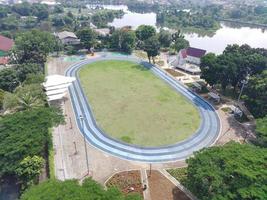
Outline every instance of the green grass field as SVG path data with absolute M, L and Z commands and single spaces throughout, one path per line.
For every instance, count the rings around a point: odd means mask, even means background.
M 124 61 L 100 61 L 83 67 L 79 72 L 79 76 L 85 93 L 89 101 L 99 127 L 112 137 L 125 142 L 143 146 L 159 146 L 173 144 L 179 141 L 186 139 L 198 129 L 200 122 L 200 117 L 197 108 L 191 104 L 181 95 L 174 91 L 171 87 L 142 66 L 135 63 Z

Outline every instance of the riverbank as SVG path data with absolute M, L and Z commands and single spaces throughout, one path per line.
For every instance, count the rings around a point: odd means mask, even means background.
M 243 25 L 247 25 L 252 26 L 256 28 L 262 28 L 267 29 L 267 24 L 263 24 L 250 22 L 246 22 L 238 20 L 228 19 L 219 19 L 220 21 L 225 22 L 229 22 Z

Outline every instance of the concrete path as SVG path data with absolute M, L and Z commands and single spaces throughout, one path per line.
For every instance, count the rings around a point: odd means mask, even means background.
M 148 179 L 147 173 L 145 169 L 141 169 L 141 179 L 143 187 L 143 188 L 147 187 L 146 188 L 143 192 L 143 194 L 144 200 L 152 200 L 150 194 Z

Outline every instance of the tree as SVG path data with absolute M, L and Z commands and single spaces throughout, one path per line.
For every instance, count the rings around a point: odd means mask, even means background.
M 2 7 L 0 7 L 0 19 L 6 17 L 7 17 L 8 12 L 6 8 Z
M 49 180 L 38 185 L 32 187 L 24 193 L 21 197 L 22 200 L 35 200 L 39 199 L 48 200 L 67 200 L 71 199 L 80 200 L 141 200 L 141 197 L 138 195 L 130 195 L 124 196 L 119 190 L 115 188 L 109 188 L 106 190 L 99 184 L 95 181 L 90 178 L 86 178 L 80 186 L 77 180 L 72 180 L 61 181 L 57 180 Z
M 5 93 L 5 91 L 1 89 L 0 90 L 0 110 L 4 109 L 3 108 L 3 104 Z
M 37 17 L 39 21 L 46 19 L 49 17 L 49 13 L 48 6 L 46 4 L 34 3 L 32 6 L 32 11 L 33 15 Z
M 257 119 L 256 122 L 256 128 L 257 140 L 259 145 L 265 147 L 266 149 L 267 145 L 267 114 L 265 117 Z
M 64 12 L 64 8 L 60 5 L 55 5 L 54 8 L 53 13 L 58 14 L 63 13 Z
M 42 73 L 42 68 L 39 64 L 35 63 L 26 63 L 24 64 L 23 64 L 16 66 L 16 74 L 18 75 L 16 75 L 20 82 L 22 82 L 26 79 L 29 74 L 37 74 Z
M 181 32 L 181 30 L 178 30 L 178 31 L 172 34 L 172 40 L 174 43 L 179 39 L 184 38 L 184 36 Z
M 83 29 L 77 32 L 77 36 L 80 38 L 81 42 L 81 43 L 83 46 L 85 48 L 89 50 L 90 50 L 90 48 L 94 47 L 96 43 L 96 39 L 97 35 L 95 31 L 93 29 L 87 28 L 88 29 Z
M 242 98 L 245 102 L 245 104 L 253 115 L 256 117 L 264 117 L 267 113 L 267 70 L 266 70 L 261 73 L 261 74 L 250 77 L 247 85 L 244 90 L 244 94 Z
M 53 107 L 49 108 L 43 107 L 41 108 L 28 110 L 26 111 L 17 112 L 13 114 L 6 115 L 0 119 L 0 167 L 0 177 L 7 174 L 11 175 L 14 174 L 19 167 L 22 160 L 28 156 L 39 156 L 43 157 L 47 149 L 48 145 L 51 141 L 51 137 L 47 129 L 64 122 L 64 118 L 62 114 L 61 110 Z
M 30 157 L 32 156 L 27 156 L 20 162 L 18 168 L 16 169 L 16 173 L 19 177 L 19 178 L 22 182 L 23 188 L 21 189 L 24 189 L 30 186 L 31 185 L 38 183 L 38 177 L 41 173 L 41 169 L 43 168 L 45 161 L 42 157 L 36 156 Z
M 54 50 L 56 43 L 55 37 L 50 34 L 50 33 L 43 31 L 36 30 L 33 30 L 29 31 L 18 34 L 15 40 L 15 44 L 16 44 L 14 49 L 13 52 L 15 56 L 15 61 L 18 63 L 37 63 L 44 64 L 49 53 L 54 51 Z
M 25 110 L 29 110 L 35 108 L 41 107 L 45 105 L 45 94 L 40 84 L 31 84 L 27 85 L 23 85 L 23 87 L 19 87 L 15 90 L 15 94 L 17 101 L 17 106 L 13 109 L 15 109 L 18 111 Z
M 156 30 L 153 26 L 147 25 L 140 25 L 136 30 L 135 32 L 136 34 L 137 39 L 141 41 L 144 41 L 156 35 Z
M 242 81 L 247 79 L 248 75 L 252 76 L 260 74 L 263 70 L 267 69 L 267 61 L 265 51 L 258 49 L 254 49 L 247 45 L 237 46 L 239 45 L 228 45 L 222 54 L 217 56 L 208 54 L 202 58 L 201 68 L 202 72 L 202 77 L 206 79 L 208 83 L 212 85 L 216 83 L 221 84 L 221 87 L 224 91 L 228 85 L 233 87 L 235 93 L 242 85 Z M 208 60 L 212 59 L 212 62 Z
M 150 62 L 151 62 L 151 58 L 153 59 L 153 63 L 155 63 L 154 58 L 155 56 L 159 55 L 160 45 L 157 37 L 155 36 L 151 37 L 149 39 L 145 40 L 144 45 L 144 50 L 147 54 L 149 61 Z
M 136 37 L 134 32 L 126 29 L 121 29 L 114 31 L 112 35 L 110 41 L 111 39 L 111 47 L 117 49 L 115 50 L 121 51 L 127 53 L 131 53 L 135 47 L 135 43 Z
M 222 146 L 207 148 L 195 153 L 193 157 L 189 158 L 186 162 L 188 163 L 188 168 L 187 185 L 190 191 L 194 193 L 199 199 L 216 200 L 214 199 L 229 200 L 254 199 L 263 200 L 267 198 L 267 184 L 266 186 L 267 174 L 266 162 L 267 156 L 267 149 L 260 148 L 247 144 L 243 145 L 232 142 Z
M 19 81 L 17 77 L 17 74 L 15 70 L 11 68 L 7 68 L 0 71 L 0 89 L 2 89 L 2 90 L 11 92 L 19 85 Z
M 30 16 L 32 14 L 31 5 L 27 2 L 23 2 L 19 4 L 14 4 L 12 8 L 12 10 L 22 16 Z
M 173 48 L 178 52 L 182 49 L 188 48 L 189 47 L 189 43 L 186 39 L 182 38 L 177 38 L 174 44 L 173 43 Z
M 158 35 L 159 40 L 161 47 L 162 47 L 166 48 L 170 46 L 172 41 L 172 36 L 170 32 L 163 29 L 161 29 Z
M 207 54 L 201 58 L 201 62 L 200 66 L 201 72 L 201 78 L 205 80 L 208 84 L 212 86 L 216 84 L 218 81 L 218 68 L 216 55 L 213 53 L 209 53 Z

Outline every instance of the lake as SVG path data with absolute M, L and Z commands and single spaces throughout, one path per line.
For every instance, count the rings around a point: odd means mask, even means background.
M 196 33 L 185 33 L 185 38 L 190 42 L 190 46 L 204 49 L 208 51 L 208 52 L 212 52 L 218 54 L 222 53 L 222 52 L 228 44 L 237 44 L 241 45 L 243 44 L 247 44 L 255 48 L 267 48 L 267 29 L 256 28 L 248 27 L 240 27 L 240 25 L 234 27 L 233 25 L 229 26 L 228 23 L 221 23 L 221 28 L 213 34 L 208 36 L 204 36 L 200 34 Z M 143 14 L 129 11 L 127 6 L 123 5 L 113 6 L 115 5 L 104 5 L 103 7 L 107 9 L 122 10 L 126 13 L 122 18 L 118 19 L 114 19 L 114 22 L 108 24 L 117 28 L 120 28 L 124 26 L 132 26 L 134 30 L 140 25 L 144 24 L 149 25 L 156 27 L 156 13 L 145 13 Z M 94 8 L 97 6 L 91 5 L 88 7 Z

